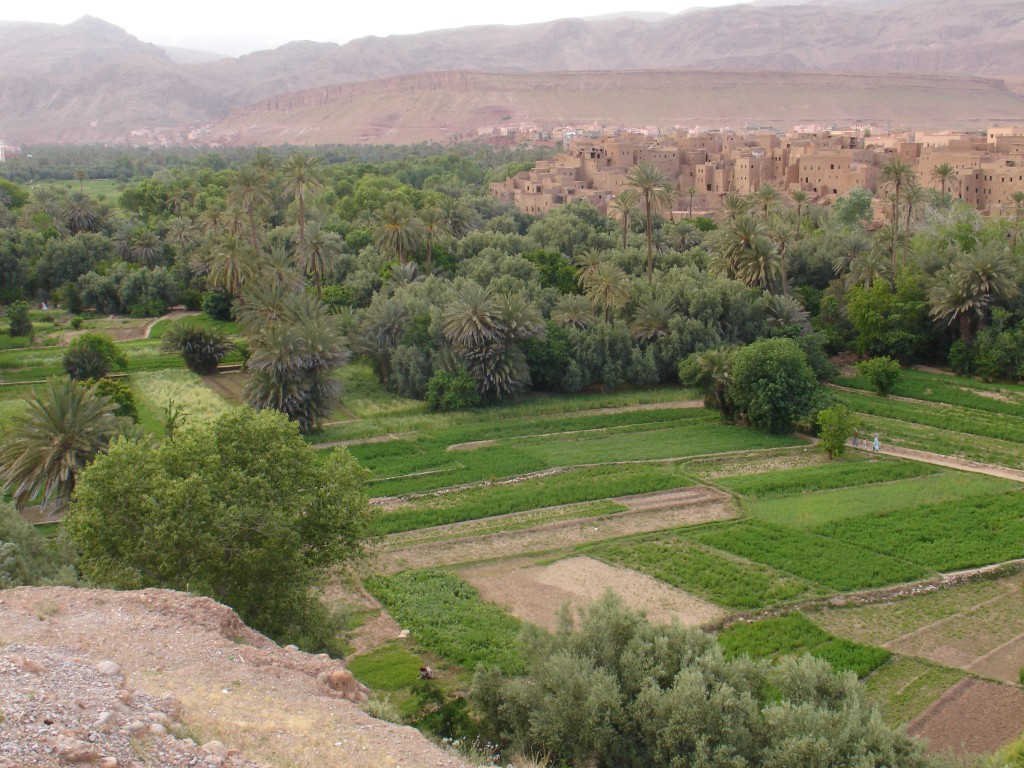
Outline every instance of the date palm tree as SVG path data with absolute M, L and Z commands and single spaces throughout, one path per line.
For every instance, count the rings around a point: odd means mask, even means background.
M 624 250 L 627 246 L 627 238 L 629 221 L 639 210 L 637 207 L 637 192 L 633 189 L 625 189 L 613 198 L 609 204 L 610 211 L 621 221 L 622 231 L 622 247 Z
M 803 215 L 804 209 L 809 201 L 809 196 L 807 192 L 803 190 L 792 190 L 790 193 L 790 198 L 796 206 L 797 228 L 797 232 L 798 238 L 803 225 Z
M 66 196 L 61 206 L 60 213 L 63 224 L 70 233 L 74 235 L 84 232 L 94 232 L 98 230 L 101 219 L 101 215 L 94 200 L 90 197 L 81 192 L 72 192 Z
M 582 330 L 592 326 L 596 319 L 594 313 L 593 306 L 588 298 L 579 294 L 568 294 L 562 296 L 551 311 L 551 319 L 558 326 L 564 328 L 570 327 Z
M 254 351 L 246 364 L 252 373 L 244 391 L 245 402 L 255 408 L 271 408 L 285 413 L 305 433 L 315 430 L 332 412 L 341 394 L 341 385 L 335 376 L 336 370 L 347 362 L 350 354 L 337 316 L 330 314 L 323 303 L 303 292 L 295 292 L 284 296 L 274 321 L 264 325 L 248 337 Z
M 284 194 L 293 198 L 298 205 L 297 225 L 299 238 L 297 260 L 301 264 L 306 262 L 306 202 L 307 196 L 315 195 L 324 186 L 317 176 L 319 165 L 319 158 L 303 153 L 297 153 L 289 156 L 281 167 L 281 189 Z
M 786 256 L 788 248 L 798 237 L 799 227 L 799 220 L 794 216 L 794 212 L 787 209 L 776 213 L 769 222 L 767 233 L 776 248 L 779 257 L 780 279 L 783 297 L 788 295 L 788 279 L 786 265 Z
M 936 319 L 946 320 L 948 326 L 958 322 L 960 339 L 970 341 L 973 335 L 971 325 L 972 317 L 982 317 L 989 303 L 989 295 L 980 290 L 977 285 L 973 285 L 962 275 L 948 268 L 937 274 L 935 282 L 929 291 L 930 315 Z
M 933 182 L 940 185 L 940 189 L 941 199 L 944 205 L 946 202 L 946 194 L 947 186 L 951 184 L 957 177 L 957 171 L 951 164 L 944 162 L 935 166 L 931 172 L 930 177 Z
M 653 235 L 652 212 L 671 207 L 675 199 L 676 193 L 667 175 L 654 165 L 642 160 L 627 173 L 626 180 L 630 188 L 635 190 L 638 202 L 642 203 L 645 215 L 645 223 L 647 239 L 647 275 L 649 284 L 653 282 Z
M 753 197 L 753 202 L 761 219 L 766 222 L 782 205 L 783 201 L 782 194 L 776 186 L 768 183 L 761 183 L 754 192 Z
M 406 264 L 409 255 L 418 248 L 423 236 L 422 224 L 410 207 L 404 204 L 392 201 L 382 206 L 373 217 L 371 226 L 376 246 L 381 251 L 394 253 L 402 265 Z
M 902 200 L 902 191 L 904 187 L 916 181 L 916 174 L 912 165 L 904 162 L 896 156 L 885 163 L 880 170 L 879 177 L 882 187 L 892 191 L 890 200 L 892 205 L 891 222 L 893 226 L 891 236 L 891 245 L 892 267 L 895 272 L 896 247 L 899 235 L 899 207 Z
M 257 219 L 257 213 L 259 209 L 270 204 L 271 198 L 267 176 L 263 170 L 255 165 L 249 165 L 234 172 L 228 188 L 228 201 L 244 212 L 248 220 L 252 248 L 257 253 L 260 249 Z
M 66 505 L 70 498 L 79 472 L 119 434 L 127 422 L 114 414 L 118 406 L 109 398 L 96 394 L 95 387 L 65 377 L 52 379 L 41 388 L 35 389 L 27 399 L 25 412 L 12 418 L 13 425 L 0 447 L 0 480 L 5 491 L 9 491 L 20 508 L 39 496 L 44 506 L 52 499 L 60 506 Z
M 608 322 L 612 310 L 624 307 L 628 301 L 631 294 L 628 277 L 622 269 L 608 260 L 603 260 L 596 264 L 593 270 L 580 273 L 580 283 L 584 293 L 595 307 L 602 306 L 604 322 Z
M 244 285 L 254 279 L 258 272 L 258 263 L 255 251 L 247 244 L 234 237 L 227 237 L 212 244 L 207 261 L 207 276 L 210 286 L 215 289 L 220 289 L 229 295 L 235 297 L 239 296 Z
M 676 313 L 676 307 L 674 302 L 671 298 L 655 297 L 639 304 L 630 329 L 633 337 L 642 342 L 651 342 L 667 334 L 671 321 Z
M 313 223 L 308 226 L 304 247 L 300 248 L 298 263 L 300 270 L 305 274 L 313 274 L 315 283 L 317 298 L 322 299 L 322 279 L 335 265 L 342 249 L 341 239 L 338 234 L 321 228 L 319 224 Z
M 418 212 L 425 240 L 426 256 L 426 272 L 430 272 L 432 268 L 433 247 L 435 240 L 449 233 L 449 226 L 443 210 L 437 205 L 428 205 Z

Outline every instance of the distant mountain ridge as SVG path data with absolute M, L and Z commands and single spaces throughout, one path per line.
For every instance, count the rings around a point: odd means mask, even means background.
M 774 5 L 767 3 L 694 10 L 666 18 L 571 18 L 520 26 L 490 25 L 401 36 L 360 38 L 345 44 L 298 42 L 236 58 L 189 63 L 110 24 L 88 16 L 66 26 L 0 21 L 0 138 L 19 143 L 161 142 L 188 141 L 190 129 L 223 121 L 233 113 L 279 96 L 350 83 L 437 72 L 528 73 L 694 70 L 759 70 L 783 73 L 825 72 L 948 73 L 996 78 L 1020 75 L 1020 61 L 1024 60 L 1024 6 L 1017 0 L 864 0 L 853 3 L 816 0 L 796 5 Z M 738 103 L 735 115 L 746 114 Z

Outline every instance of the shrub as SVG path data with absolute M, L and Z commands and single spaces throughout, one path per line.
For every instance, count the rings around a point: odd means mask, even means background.
M 76 316 L 71 319 L 70 323 L 70 327 L 74 330 L 78 330 L 82 328 L 85 319 L 81 316 Z
M 231 298 L 225 293 L 218 291 L 207 291 L 202 294 L 201 303 L 202 311 L 214 320 L 225 321 L 229 321 L 232 319 L 231 310 Z
M 22 301 L 16 301 L 7 309 L 7 315 L 9 323 L 9 335 L 13 337 L 31 337 L 33 332 L 33 327 L 29 315 L 28 306 L 26 302 Z
M 63 368 L 71 378 L 80 381 L 104 378 L 112 369 L 127 370 L 127 359 L 124 353 L 118 349 L 110 337 L 102 334 L 86 333 L 74 338 L 63 357 Z
M 464 368 L 455 373 L 444 371 L 438 371 L 431 378 L 427 386 L 426 400 L 432 410 L 446 412 L 458 410 L 478 405 L 480 399 L 475 380 Z
M 854 434 L 856 427 L 856 421 L 852 413 L 845 405 L 837 404 L 818 412 L 816 420 L 820 430 L 820 445 L 833 460 L 844 454 L 847 439 Z
M 128 383 L 120 379 L 102 378 L 95 385 L 95 394 L 110 398 L 117 406 L 114 415 L 131 418 L 135 422 L 139 421 L 138 414 L 134 398 L 134 392 Z
M 0 589 L 45 584 L 74 584 L 76 580 L 69 553 L 60 543 L 50 542 L 27 523 L 11 504 L 0 502 Z
M 161 348 L 165 351 L 172 351 L 181 353 L 187 368 L 195 374 L 203 376 L 215 373 L 220 362 L 232 348 L 231 344 L 221 332 L 184 322 L 173 325 L 165 331 Z
M 858 363 L 856 367 L 859 373 L 867 378 L 878 395 L 887 395 L 894 389 L 899 379 L 901 370 L 898 362 L 887 356 L 882 356 Z
M 531 666 L 529 678 L 509 679 L 493 668 L 477 670 L 471 699 L 481 714 L 484 738 L 514 751 L 548 755 L 554 765 L 597 768 L 668 768 L 674 766 L 898 765 L 904 768 L 922 768 L 930 764 L 920 745 L 901 732 L 885 726 L 853 673 L 835 674 L 827 662 L 807 656 L 787 657 L 776 663 L 746 658 L 727 659 L 710 635 L 677 624 L 654 626 L 623 606 L 620 599 L 609 594 L 583 611 L 576 631 L 568 613 L 557 635 L 528 635 L 526 656 Z

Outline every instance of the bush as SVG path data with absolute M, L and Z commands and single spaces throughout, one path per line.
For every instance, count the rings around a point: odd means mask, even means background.
M 9 335 L 13 337 L 31 337 L 33 333 L 33 327 L 29 316 L 29 312 L 27 303 L 23 301 L 16 301 L 7 309 L 7 315 L 9 323 Z
M 232 348 L 232 344 L 226 339 L 225 335 L 213 329 L 205 328 L 186 322 L 181 322 L 170 326 L 164 333 L 161 348 L 165 351 L 180 352 L 188 369 L 197 375 L 204 376 L 216 373 L 219 364 Z
M 137 409 L 134 398 L 134 392 L 128 383 L 120 379 L 102 378 L 95 385 L 95 394 L 110 398 L 117 406 L 114 415 L 131 418 L 136 424 L 139 420 Z
M 72 318 L 70 322 L 70 327 L 74 330 L 78 330 L 82 328 L 84 322 L 84 318 L 80 315 Z
M 103 378 L 112 370 L 127 370 L 127 359 L 124 353 L 118 349 L 112 339 L 106 335 L 94 333 L 85 333 L 73 339 L 64 355 L 62 362 L 64 369 L 71 378 L 80 381 Z
M 845 405 L 837 404 L 818 412 L 816 420 L 820 430 L 819 438 L 821 446 L 833 460 L 844 454 L 847 440 L 853 435 L 856 429 L 856 421 L 852 413 Z
M 426 400 L 432 410 L 446 412 L 453 411 L 475 406 L 479 404 L 480 399 L 475 380 L 464 368 L 455 373 L 444 371 L 438 371 L 431 378 L 427 386 Z
M 861 362 L 856 365 L 858 373 L 868 379 L 876 393 L 880 395 L 886 395 L 892 392 L 898 382 L 901 371 L 899 363 L 886 355 Z
M 609 594 L 581 613 L 578 631 L 567 612 L 556 635 L 536 633 L 527 636 L 525 655 L 531 666 L 527 679 L 509 679 L 493 668 L 477 670 L 471 698 L 482 716 L 483 738 L 515 751 L 549 756 L 553 764 L 583 768 L 667 768 L 671 766 L 895 766 L 921 768 L 930 764 L 920 745 L 896 729 L 886 727 L 853 673 L 835 674 L 827 662 L 807 656 L 788 657 L 776 663 L 746 658 L 727 659 L 713 638 L 698 630 L 675 625 L 653 625 L 623 606 L 619 598 Z
M 231 298 L 227 295 L 218 291 L 207 291 L 202 294 L 201 303 L 202 311 L 212 319 L 220 321 L 229 321 L 232 319 L 231 308 Z
M 818 385 L 814 372 L 809 365 L 805 354 L 795 342 L 786 338 L 772 338 L 755 342 L 737 352 L 732 367 L 731 396 L 737 407 L 753 426 L 773 434 L 788 434 L 792 432 L 797 421 L 810 411 Z
M 11 504 L 0 502 L 0 589 L 47 584 L 74 584 L 76 580 L 69 553 L 59 542 L 50 542 L 27 523 Z

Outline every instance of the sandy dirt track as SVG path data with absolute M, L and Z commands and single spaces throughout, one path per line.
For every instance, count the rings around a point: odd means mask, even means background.
M 539 565 L 530 559 L 477 566 L 458 572 L 477 588 L 483 599 L 504 606 L 515 616 L 550 630 L 556 629 L 558 612 L 563 603 L 569 602 L 574 609 L 594 602 L 610 589 L 634 610 L 643 610 L 653 622 L 666 623 L 676 620 L 689 627 L 714 622 L 728 613 L 719 607 L 636 571 L 606 564 L 588 557 L 572 557 L 547 565 Z

